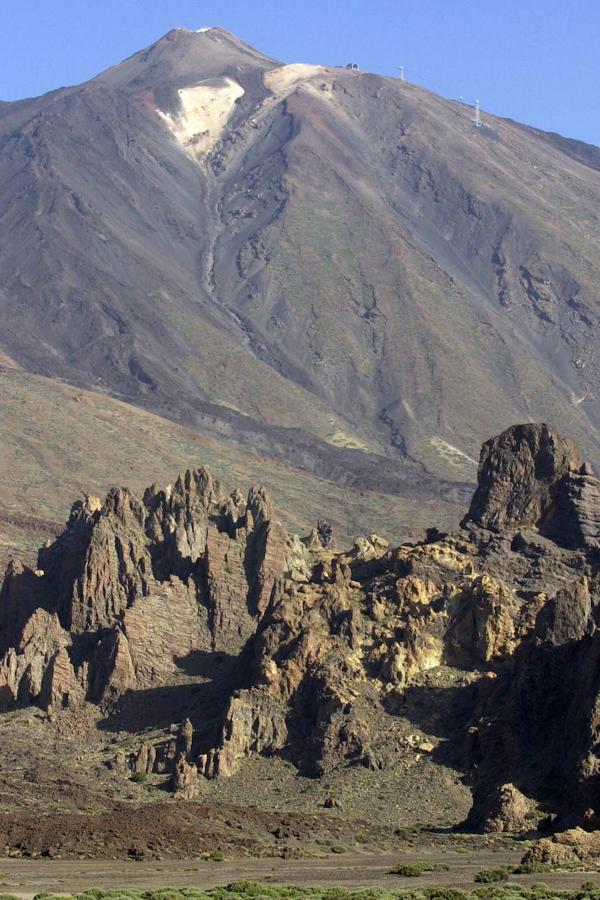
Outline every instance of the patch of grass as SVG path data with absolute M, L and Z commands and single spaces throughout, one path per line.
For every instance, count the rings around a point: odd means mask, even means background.
M 235 881 L 224 887 L 214 887 L 205 891 L 192 887 L 180 889 L 166 888 L 141 892 L 134 890 L 120 889 L 108 890 L 93 888 L 78 894 L 65 897 L 47 892 L 36 895 L 35 900 L 262 900 L 350 900 L 600 900 L 600 884 L 589 881 L 574 889 L 553 888 L 543 883 L 527 886 L 508 883 L 487 883 L 471 892 L 448 886 L 420 887 L 414 890 L 391 890 L 380 888 L 364 888 L 355 890 L 339 886 L 330 887 L 281 885 L 249 881 Z M 0 900 L 19 900 L 11 895 L 0 894 Z M 416 865 L 428 866 L 424 863 Z
M 414 892 L 403 892 L 395 896 L 409 897 L 413 900 L 470 900 L 472 895 L 459 888 L 445 887 L 441 887 L 422 888 Z
M 418 863 L 400 864 L 389 870 L 389 874 L 399 875 L 405 877 L 418 877 L 425 873 L 441 871 L 450 871 L 450 866 L 440 863 L 416 862 Z
M 212 852 L 209 858 L 211 861 L 222 862 L 225 860 L 225 856 L 223 852 L 219 851 Z

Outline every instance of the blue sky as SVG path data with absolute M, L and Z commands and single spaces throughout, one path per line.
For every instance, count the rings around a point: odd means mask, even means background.
M 409 79 L 450 97 L 481 98 L 483 108 L 549 130 L 553 130 L 600 145 L 600 0 L 479 0 L 259 0 L 60 0 L 0 0 L 0 99 L 16 99 L 84 80 L 156 40 L 175 25 L 194 29 L 206 25 L 221 25 L 264 52 L 288 62 L 297 61 L 336 64 L 357 60 L 363 69 L 396 76 L 398 65 L 404 64 Z

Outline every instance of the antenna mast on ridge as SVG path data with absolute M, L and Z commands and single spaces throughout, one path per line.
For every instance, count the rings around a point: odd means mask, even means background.
M 405 76 L 405 68 L 403 65 L 399 67 L 400 76 L 399 77 L 400 81 L 404 82 L 406 81 Z
M 476 127 L 482 127 L 483 123 L 482 122 L 480 110 L 480 102 L 478 98 L 474 102 L 475 112 L 474 116 L 473 123 Z

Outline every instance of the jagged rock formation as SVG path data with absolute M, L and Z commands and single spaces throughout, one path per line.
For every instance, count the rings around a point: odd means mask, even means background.
M 129 690 L 148 688 L 177 677 L 180 662 L 198 653 L 239 652 L 277 589 L 285 569 L 286 534 L 273 515 L 269 499 L 261 488 L 252 489 L 246 500 L 238 491 L 226 498 L 220 486 L 205 469 L 186 472 L 168 489 L 149 488 L 141 500 L 125 489 L 111 490 L 104 503 L 89 497 L 74 504 L 65 532 L 50 546 L 39 551 L 39 568 L 34 573 L 13 562 L 9 567 L 2 590 L 0 606 L 0 689 L 3 703 L 36 701 L 43 706 L 72 705 L 87 699 L 105 706 L 115 702 Z
M 203 778 L 228 778 L 253 754 L 285 754 L 304 773 L 320 777 L 347 765 L 382 770 L 404 752 L 447 759 L 470 776 L 474 794 L 469 826 L 486 831 L 514 831 L 537 821 L 536 800 L 550 805 L 567 824 L 591 823 L 600 812 L 600 558 L 598 554 L 600 511 L 596 477 L 583 465 L 574 444 L 544 424 L 511 428 L 482 447 L 477 492 L 459 531 L 448 535 L 431 530 L 424 542 L 391 547 L 376 535 L 359 539 L 348 553 L 336 550 L 324 522 L 303 539 L 285 534 L 263 489 L 253 488 L 246 499 L 238 490 L 228 496 L 205 469 L 188 472 L 165 490 L 152 486 L 140 500 L 124 489 L 111 491 L 103 504 L 91 496 L 75 504 L 65 530 L 55 543 L 40 551 L 37 571 L 10 564 L 0 596 L 0 696 L 4 705 L 32 701 L 48 709 L 96 702 L 112 717 L 136 710 L 135 702 L 157 687 L 169 686 L 184 696 L 186 706 L 165 708 L 169 732 L 111 763 L 116 770 L 166 774 L 173 791 L 185 799 L 201 794 Z M 439 744 L 414 733 L 420 711 L 414 697 L 447 692 Z
M 475 822 L 475 810 L 471 814 L 472 824 L 476 825 L 477 829 L 486 833 L 501 832 L 515 832 L 530 828 L 535 817 L 533 805 L 527 797 L 512 784 L 506 784 L 499 787 L 487 798 L 482 806 L 483 816 L 479 822 Z
M 482 448 L 477 489 L 464 524 L 472 522 L 488 529 L 506 532 L 517 527 L 530 527 L 566 546 L 573 547 L 597 547 L 600 530 L 600 497 L 599 482 L 588 466 L 583 464 L 576 446 L 570 438 L 563 438 L 556 430 L 545 425 L 528 425 L 512 428 L 486 443 Z

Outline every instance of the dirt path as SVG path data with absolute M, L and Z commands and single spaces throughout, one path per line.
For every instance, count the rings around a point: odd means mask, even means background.
M 482 869 L 518 863 L 519 851 L 478 852 L 462 854 L 426 851 L 412 853 L 367 853 L 355 852 L 318 859 L 283 860 L 279 859 L 233 859 L 222 862 L 191 860 L 158 861 L 24 860 L 7 859 L 0 862 L 0 892 L 11 893 L 29 899 L 42 890 L 63 893 L 77 892 L 91 887 L 149 889 L 192 886 L 207 888 L 245 879 L 277 883 L 327 885 L 342 885 L 349 888 L 376 886 L 401 889 L 429 885 L 448 885 L 472 889 L 476 873 Z M 567 888 L 575 887 L 590 879 L 600 882 L 600 874 L 579 873 L 513 876 L 515 882 L 526 884 L 542 881 L 551 885 Z M 389 868 L 399 862 L 430 861 L 447 863 L 451 871 L 428 874 L 415 879 L 388 875 Z

